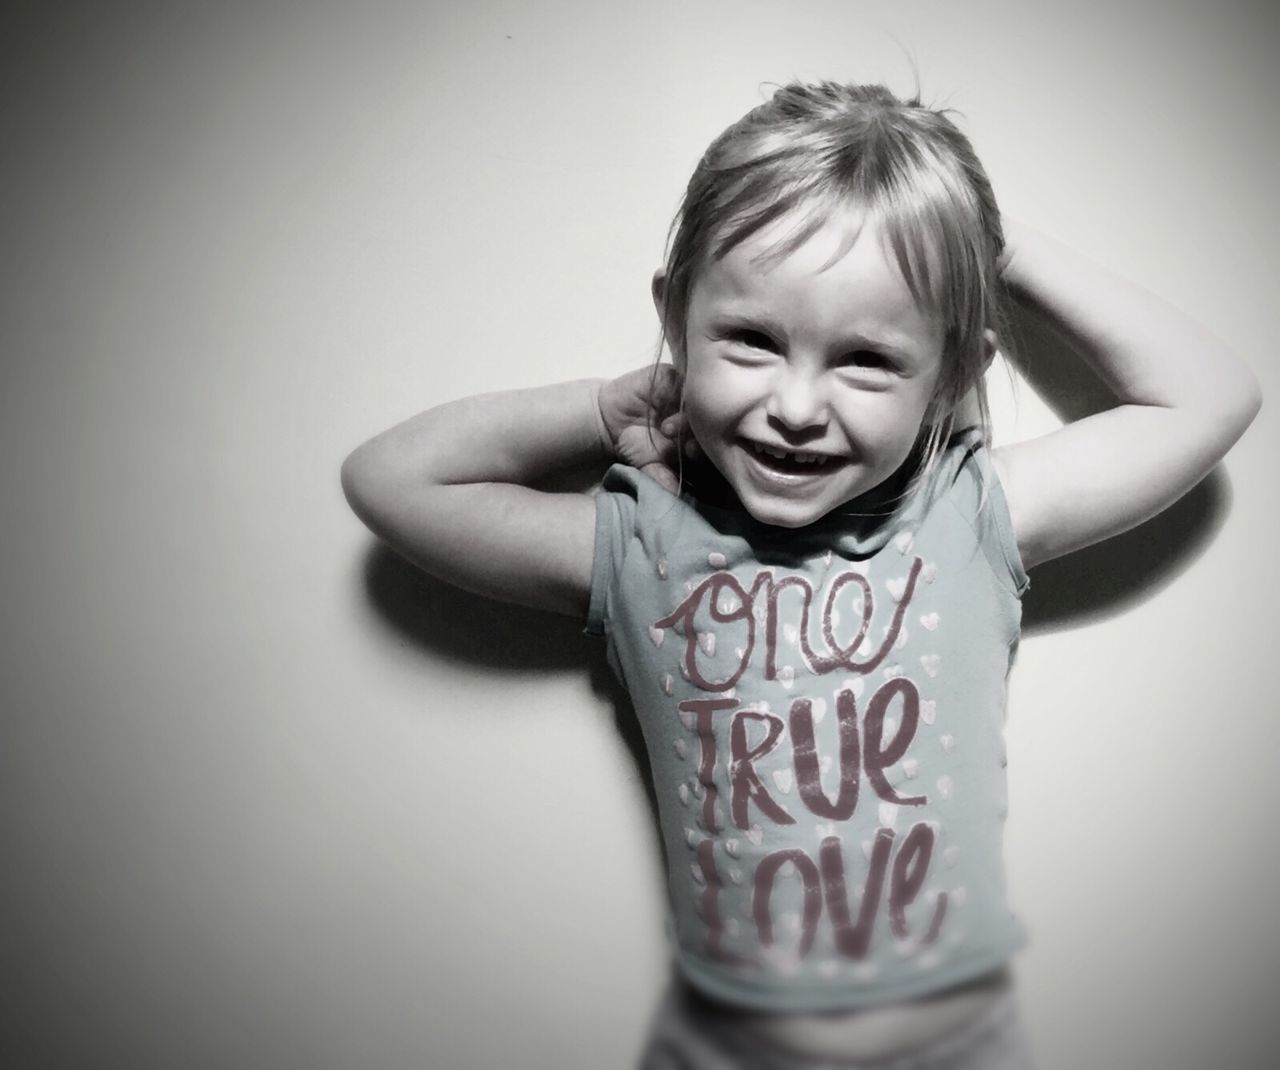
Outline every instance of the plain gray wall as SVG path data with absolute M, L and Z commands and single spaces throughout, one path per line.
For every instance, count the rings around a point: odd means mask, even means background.
M 1216 476 L 1173 515 L 1109 549 L 1037 573 L 1011 699 L 1009 860 L 1014 897 L 1034 939 L 1016 966 L 1028 1017 L 1048 1070 L 1268 1066 L 1278 969 L 1275 755 L 1277 440 L 1277 17 L 1267 4 L 1192 4 L 533 2 L 499 4 L 34 4 L 6 21 L 4 45 L 0 442 L 4 511 L 0 849 L 0 1062 L 12 1067 L 628 1067 L 665 974 L 660 876 L 643 785 L 604 681 L 600 650 L 569 622 L 499 609 L 424 580 L 374 544 L 341 499 L 338 465 L 356 443 L 418 410 L 472 392 L 624 370 L 650 360 L 655 329 L 646 286 L 687 173 L 708 140 L 776 83 L 794 77 L 889 81 L 957 107 L 1007 209 L 1160 293 L 1209 325 L 1254 364 L 1272 403 Z M 993 373 L 999 439 L 1052 428 L 1049 408 Z

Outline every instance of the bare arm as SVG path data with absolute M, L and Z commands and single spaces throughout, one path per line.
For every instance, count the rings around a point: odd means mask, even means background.
M 995 450 L 995 462 L 1006 492 L 1021 556 L 1027 568 L 1134 527 L 1170 505 L 1208 473 L 1247 428 L 1261 405 L 1260 388 L 1250 370 L 1207 330 L 1145 290 L 1102 269 L 1041 234 L 1010 222 L 1006 226 L 1010 252 L 1004 276 L 1017 302 L 1064 334 L 1086 357 L 1118 399 L 1116 407 L 1069 424 L 1051 434 Z
M 428 410 L 378 435 L 353 451 L 342 466 L 342 486 L 351 507 L 371 530 L 410 561 L 439 578 L 486 596 L 584 617 L 589 594 L 594 537 L 595 503 L 587 494 L 536 491 L 529 485 L 576 465 L 624 460 L 658 476 L 671 443 L 660 431 L 651 438 L 646 424 L 650 368 L 611 381 L 585 380 L 466 398 Z M 669 368 L 658 380 L 660 402 L 674 394 Z

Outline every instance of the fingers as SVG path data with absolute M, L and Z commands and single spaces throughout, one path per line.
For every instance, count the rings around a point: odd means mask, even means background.
M 662 435 L 670 444 L 672 456 L 678 456 L 681 452 L 687 459 L 695 459 L 701 456 L 701 451 L 682 411 L 663 420 L 659 428 Z
M 653 367 L 650 388 L 651 405 L 660 418 L 680 411 L 683 391 L 683 376 L 670 364 L 658 364 Z
M 662 422 L 660 429 L 663 435 L 673 443 L 675 453 L 683 453 L 686 458 L 695 459 L 702 455 L 697 442 L 689 427 L 684 413 L 680 412 L 668 418 Z
M 694 460 L 702 455 L 696 441 L 689 428 L 683 412 L 677 412 L 661 421 L 651 442 L 659 457 L 640 466 L 642 471 L 673 493 L 679 493 L 680 482 L 678 475 L 683 459 Z

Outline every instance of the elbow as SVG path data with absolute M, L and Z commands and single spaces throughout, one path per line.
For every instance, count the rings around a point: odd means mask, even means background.
M 1201 366 L 1200 374 L 1186 382 L 1185 401 L 1189 411 L 1200 410 L 1206 420 L 1216 424 L 1233 441 L 1243 434 L 1259 413 L 1262 403 L 1262 390 L 1260 382 L 1250 366 L 1237 352 L 1224 345 Z
M 340 472 L 340 483 L 343 494 L 348 504 L 354 506 L 353 499 L 358 490 L 359 478 L 356 459 L 358 450 L 348 455 L 343 461 Z
M 1223 350 L 1213 365 L 1186 393 L 1182 401 L 1171 407 L 1180 411 L 1185 420 L 1181 425 L 1180 439 L 1189 446 L 1203 447 L 1202 457 L 1209 467 L 1219 462 L 1243 436 L 1258 414 L 1262 405 L 1262 387 L 1252 371 L 1236 354 Z
M 1240 380 L 1232 406 L 1232 414 L 1237 438 L 1243 434 L 1260 412 L 1263 399 L 1261 384 L 1251 370 L 1242 366 Z
M 1204 402 L 1211 406 L 1207 411 L 1211 421 L 1216 426 L 1219 456 L 1223 455 L 1242 437 L 1259 413 L 1262 405 L 1262 388 L 1257 378 L 1250 369 L 1241 362 L 1238 366 L 1238 374 L 1215 385 L 1212 398 L 1203 398 Z
M 1261 385 L 1258 379 L 1250 372 L 1249 378 L 1250 382 L 1249 389 L 1246 428 L 1260 412 L 1263 401 L 1263 395 Z
M 379 483 L 378 465 L 368 442 L 354 449 L 343 461 L 340 472 L 340 483 L 345 499 L 355 514 L 367 523 L 371 512 Z
M 393 526 L 407 502 L 423 502 L 430 484 L 406 465 L 403 450 L 384 436 L 377 436 L 354 449 L 343 461 L 340 472 L 340 483 L 344 497 L 355 515 L 376 535 L 385 540 L 389 526 Z

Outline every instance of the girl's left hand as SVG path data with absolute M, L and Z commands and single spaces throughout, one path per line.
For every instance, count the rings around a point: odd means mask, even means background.
M 1250 424 L 1261 403 L 1260 388 L 1250 369 L 1213 334 L 1138 285 L 1120 278 L 1040 233 L 1004 217 L 1005 245 L 999 263 L 1003 282 L 1021 310 L 1066 339 L 1068 351 L 1077 353 L 1114 395 L 1116 404 L 1043 435 L 993 449 L 992 457 L 1007 500 L 1020 555 L 1025 569 L 1128 530 L 1172 504 L 1206 475 Z

